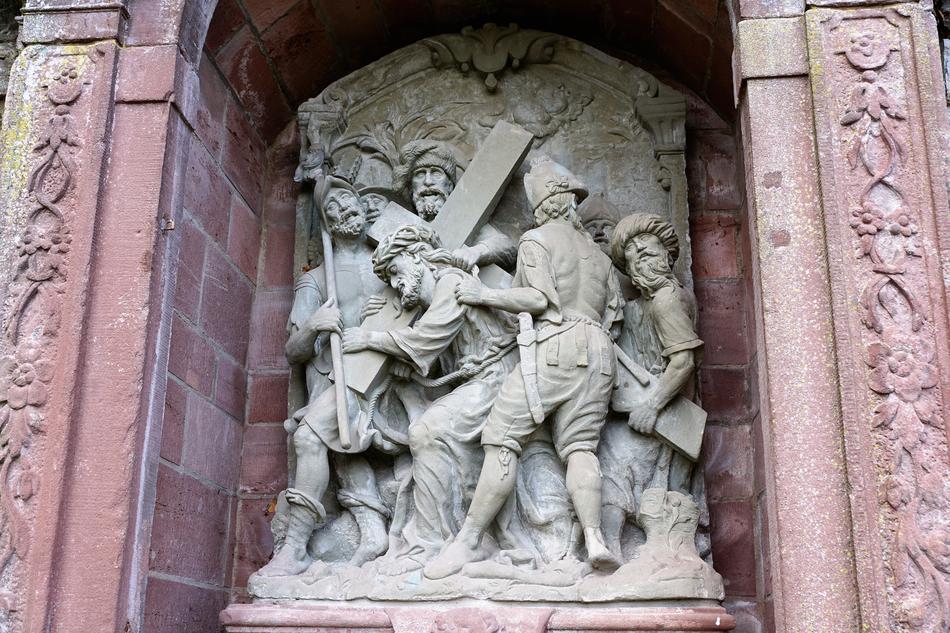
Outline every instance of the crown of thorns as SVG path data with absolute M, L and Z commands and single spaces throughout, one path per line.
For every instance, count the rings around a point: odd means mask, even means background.
M 441 249 L 441 241 L 435 230 L 430 227 L 422 225 L 407 225 L 400 228 L 380 241 L 374 252 L 372 260 L 375 274 L 388 284 L 389 278 L 388 266 L 402 252 L 415 253 L 428 249 Z

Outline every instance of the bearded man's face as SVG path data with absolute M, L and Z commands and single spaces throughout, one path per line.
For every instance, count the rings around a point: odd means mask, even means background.
M 412 201 L 417 214 L 426 221 L 431 221 L 436 217 L 454 188 L 454 184 L 445 171 L 438 167 L 430 166 L 417 168 L 412 175 Z
M 405 309 L 412 309 L 418 306 L 423 300 L 423 279 L 427 270 L 425 266 L 417 257 L 403 253 L 399 253 L 388 266 L 388 273 L 391 287 L 398 292 L 401 304 Z
M 628 274 L 636 287 L 650 294 L 674 278 L 670 264 L 668 252 L 658 237 L 648 233 L 642 233 L 629 240 L 626 246 L 625 253 Z
M 365 211 L 358 197 L 352 192 L 346 189 L 336 188 L 330 192 L 324 206 L 324 210 L 330 230 L 333 235 L 348 238 L 354 238 L 360 235 L 366 223 Z

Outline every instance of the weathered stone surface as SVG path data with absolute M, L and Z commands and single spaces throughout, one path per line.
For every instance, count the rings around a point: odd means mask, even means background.
M 550 608 L 528 607 L 463 608 L 442 606 L 397 607 L 377 608 L 309 606 L 277 607 L 262 605 L 233 605 L 221 614 L 226 631 L 255 633 L 271 630 L 275 627 L 325 627 L 329 630 L 347 629 L 377 633 L 409 633 L 419 631 L 457 630 L 461 625 L 476 633 L 501 630 L 531 633 L 559 630 L 587 633 L 598 631 L 623 631 L 633 633 L 646 633 L 652 631 L 710 632 L 732 630 L 736 620 L 721 608 L 704 606 L 673 608 L 656 607 L 583 609 L 567 607 Z
M 736 43 L 736 49 L 738 54 L 737 65 L 740 75 L 743 80 L 755 77 L 775 77 L 808 75 L 808 59 L 806 48 L 804 26 L 804 17 L 789 17 L 739 21 Z M 776 42 L 783 42 L 781 47 L 774 46 Z
M 892 7 L 810 11 L 808 15 L 809 51 L 817 62 L 811 65 L 830 281 L 835 346 L 842 389 L 843 432 L 851 506 L 856 567 L 862 620 L 873 628 L 893 629 L 905 626 L 929 633 L 950 627 L 950 574 L 945 553 L 950 519 L 950 461 L 944 404 L 950 360 L 945 262 L 940 261 L 947 248 L 942 234 L 948 214 L 945 188 L 935 182 L 946 177 L 944 151 L 925 139 L 946 138 L 945 101 L 932 88 L 942 83 L 936 42 L 932 41 L 933 15 L 924 5 L 909 4 Z M 940 251 L 923 244 L 940 244 Z

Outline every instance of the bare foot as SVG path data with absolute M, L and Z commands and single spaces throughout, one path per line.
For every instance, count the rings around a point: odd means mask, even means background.
M 267 577 L 292 576 L 302 573 L 307 570 L 313 560 L 306 553 L 305 549 L 301 551 L 292 546 L 285 544 L 275 555 L 271 561 L 257 572 L 258 576 Z
M 479 546 L 471 547 L 460 539 L 456 539 L 435 558 L 423 567 L 423 575 L 430 579 L 441 579 L 459 572 L 468 563 L 484 560 L 487 556 Z
M 592 567 L 598 570 L 608 572 L 612 572 L 619 568 L 621 564 L 620 560 L 615 556 L 605 544 L 603 536 L 599 531 L 589 530 L 585 530 L 585 539 L 588 556 L 588 561 Z

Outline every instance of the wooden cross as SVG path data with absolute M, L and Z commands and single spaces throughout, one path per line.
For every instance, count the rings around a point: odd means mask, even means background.
M 368 233 L 370 239 L 376 243 L 405 224 L 428 224 L 436 231 L 446 249 L 453 250 L 461 247 L 476 236 L 477 232 L 492 214 L 511 178 L 530 149 L 534 135 L 518 126 L 500 120 L 495 125 L 435 218 L 430 223 L 393 202 L 385 208 Z M 344 354 L 344 373 L 348 387 L 364 396 L 371 392 L 384 380 L 388 370 L 389 356 L 375 351 Z M 360 327 L 370 330 L 387 331 L 411 325 L 417 311 L 402 310 L 397 292 L 388 287 L 384 295 L 388 301 L 379 312 L 366 318 Z M 504 278 L 508 274 L 496 266 L 488 266 L 479 274 L 483 280 Z

